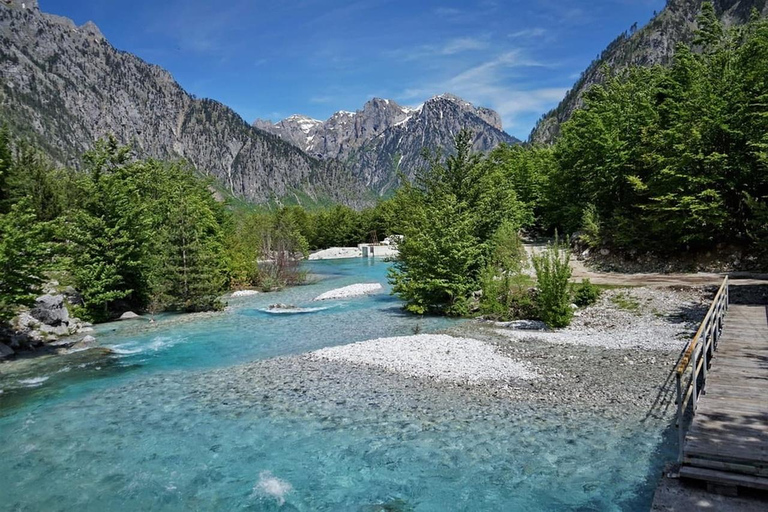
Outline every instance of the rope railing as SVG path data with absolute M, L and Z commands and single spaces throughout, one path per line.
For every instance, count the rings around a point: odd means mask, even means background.
M 682 463 L 685 434 L 684 418 L 688 406 L 692 401 L 692 412 L 695 414 L 699 397 L 705 387 L 708 369 L 711 363 L 711 359 L 717 349 L 718 340 L 723 327 L 723 321 L 729 305 L 729 278 L 726 276 L 696 334 L 686 348 L 675 370 L 677 395 L 677 423 L 679 442 L 679 452 L 678 461 Z

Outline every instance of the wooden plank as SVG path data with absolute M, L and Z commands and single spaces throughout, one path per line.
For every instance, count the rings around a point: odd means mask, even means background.
M 704 458 L 699 458 L 692 456 L 685 456 L 683 462 L 685 465 L 722 471 L 746 474 L 765 477 L 768 477 L 768 466 L 762 468 L 752 465 L 746 465 L 737 463 L 720 461 Z
M 768 415 L 767 408 L 762 399 L 758 398 L 741 396 L 737 397 L 715 397 L 708 394 L 705 400 L 700 398 L 698 411 L 712 415 L 722 411 L 726 411 L 730 414 L 736 414 L 749 415 L 750 421 L 758 421 L 767 422 Z
M 703 395 L 707 400 L 711 400 L 715 402 L 744 401 L 765 401 L 766 398 L 764 389 L 758 386 L 730 386 L 726 387 L 722 386 L 712 386 L 708 385 L 705 389 L 705 395 Z
M 688 467 L 682 467 L 680 470 L 681 477 L 726 485 L 732 485 L 762 490 L 768 490 L 768 479 L 755 476 L 750 476 L 724 472 L 711 469 Z
M 753 446 L 757 450 L 763 449 L 763 447 L 768 446 L 768 433 L 764 432 L 738 432 L 727 429 L 723 430 L 715 430 L 711 429 L 705 430 L 698 429 L 698 430 L 689 432 L 686 436 L 686 441 L 697 442 L 702 445 L 707 443 L 718 446 L 736 445 L 739 446 Z
M 687 441 L 685 446 L 684 455 L 690 457 L 696 457 L 729 462 L 737 463 L 759 467 L 764 467 L 768 462 L 768 451 L 754 446 L 747 446 L 742 444 L 730 443 L 726 446 L 723 446 L 694 439 Z

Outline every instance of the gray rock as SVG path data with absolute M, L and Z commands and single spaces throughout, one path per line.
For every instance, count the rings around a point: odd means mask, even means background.
M 63 324 L 67 324 L 69 320 L 69 313 L 65 305 L 63 295 L 55 295 L 47 294 L 37 298 L 35 306 L 30 312 L 31 316 L 43 323 L 54 327 Z
M 120 316 L 119 320 L 130 320 L 143 318 L 141 316 L 131 311 L 129 311 L 124 313 Z
M 545 322 L 537 320 L 515 320 L 515 321 L 500 323 L 498 325 L 508 328 L 520 330 L 548 330 L 549 328 Z
M 84 305 L 82 296 L 75 288 L 71 286 L 67 286 L 61 291 L 67 299 L 70 304 L 73 305 L 80 306 Z
M 97 346 L 97 341 L 95 337 L 88 335 L 79 341 L 75 343 L 71 346 L 71 350 L 83 350 L 92 348 Z
M 5 359 L 14 355 L 15 353 L 13 349 L 2 343 L 0 343 L 0 360 Z
M 16 330 L 24 332 L 30 330 L 35 329 L 41 325 L 41 322 L 33 317 L 33 316 L 26 312 L 22 312 L 15 318 L 12 324 Z

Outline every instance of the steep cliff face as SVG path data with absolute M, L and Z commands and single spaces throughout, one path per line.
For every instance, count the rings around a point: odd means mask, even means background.
M 658 64 L 664 65 L 670 62 L 678 43 L 691 43 L 697 26 L 696 20 L 701 11 L 702 4 L 707 0 L 668 0 L 666 7 L 653 18 L 647 25 L 636 31 L 626 32 L 613 41 L 603 52 L 600 57 L 588 67 L 560 104 L 541 119 L 531 134 L 530 141 L 536 143 L 552 143 L 558 134 L 561 124 L 569 119 L 574 111 L 582 106 L 583 95 L 591 86 L 604 80 L 603 68 L 607 66 L 613 73 L 631 66 L 650 66 Z M 754 8 L 764 16 L 768 14 L 768 2 L 764 0 L 714 0 L 715 11 L 726 26 L 745 23 Z
M 111 133 L 124 143 L 132 143 L 144 155 L 162 158 L 183 158 L 191 162 L 200 172 L 214 177 L 230 192 L 244 199 L 257 202 L 298 193 L 309 198 L 329 198 L 354 204 L 363 195 L 362 187 L 336 162 L 319 161 L 278 137 L 251 126 L 230 109 L 216 101 L 195 99 L 183 90 L 168 72 L 131 54 L 115 50 L 92 22 L 78 27 L 71 20 L 41 12 L 35 1 L 0 0 L 0 116 L 18 132 L 32 138 L 60 164 L 77 165 L 79 156 L 97 139 Z
M 326 159 L 338 159 L 346 164 L 359 182 L 381 194 L 388 192 L 396 185 L 396 169 L 412 175 L 423 163 L 421 150 L 450 148 L 454 137 L 464 127 L 475 133 L 474 149 L 483 152 L 488 151 L 501 143 L 515 144 L 520 142 L 502 131 L 500 116 L 491 109 L 477 107 L 451 94 L 443 94 L 432 98 L 416 109 L 401 106 L 392 100 L 375 98 L 366 103 L 362 109 L 355 112 L 338 112 L 325 122 L 298 115 L 292 116 L 275 124 L 257 119 L 254 125 L 277 135 L 316 157 Z

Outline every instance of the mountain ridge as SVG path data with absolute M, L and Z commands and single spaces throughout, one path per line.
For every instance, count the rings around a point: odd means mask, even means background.
M 339 111 L 324 121 L 299 114 L 295 114 L 275 123 L 258 119 L 252 125 L 277 135 L 316 158 L 323 159 L 339 159 L 349 166 L 352 174 L 363 180 L 363 184 L 380 194 L 387 194 L 395 185 L 398 170 L 410 177 L 425 163 L 421 155 L 424 148 L 437 149 L 451 147 L 453 137 L 465 127 L 474 133 L 473 150 L 487 152 L 499 144 L 520 144 L 519 140 L 504 132 L 499 114 L 485 107 L 477 107 L 455 95 L 444 93 L 430 98 L 416 108 L 402 106 L 390 99 L 372 98 L 357 112 Z
M 691 43 L 697 26 L 696 21 L 705 0 L 668 0 L 666 6 L 644 26 L 638 30 L 623 33 L 608 45 L 598 58 L 590 64 L 557 107 L 544 114 L 532 131 L 529 137 L 530 143 L 547 144 L 552 143 L 559 133 L 561 125 L 570 118 L 573 112 L 582 106 L 584 93 L 592 86 L 603 82 L 605 78 L 603 69 L 606 65 L 611 72 L 617 72 L 629 66 L 637 65 L 641 66 L 666 65 L 671 61 L 678 43 Z M 713 3 L 718 17 L 726 26 L 746 23 L 753 8 L 763 16 L 768 15 L 768 2 L 764 0 L 715 0 Z
M 323 197 L 354 206 L 360 204 L 366 192 L 339 162 L 316 160 L 274 135 L 253 127 L 230 108 L 214 100 L 195 98 L 181 87 L 167 70 L 113 47 L 91 21 L 78 27 L 71 19 L 41 12 L 36 1 L 2 0 L 0 10 L 0 115 L 20 135 L 33 139 L 57 164 L 78 166 L 81 154 L 97 139 L 112 133 L 121 143 L 133 145 L 141 156 L 187 160 L 202 174 L 214 177 L 233 195 L 254 202 L 264 202 L 299 191 L 316 201 Z

